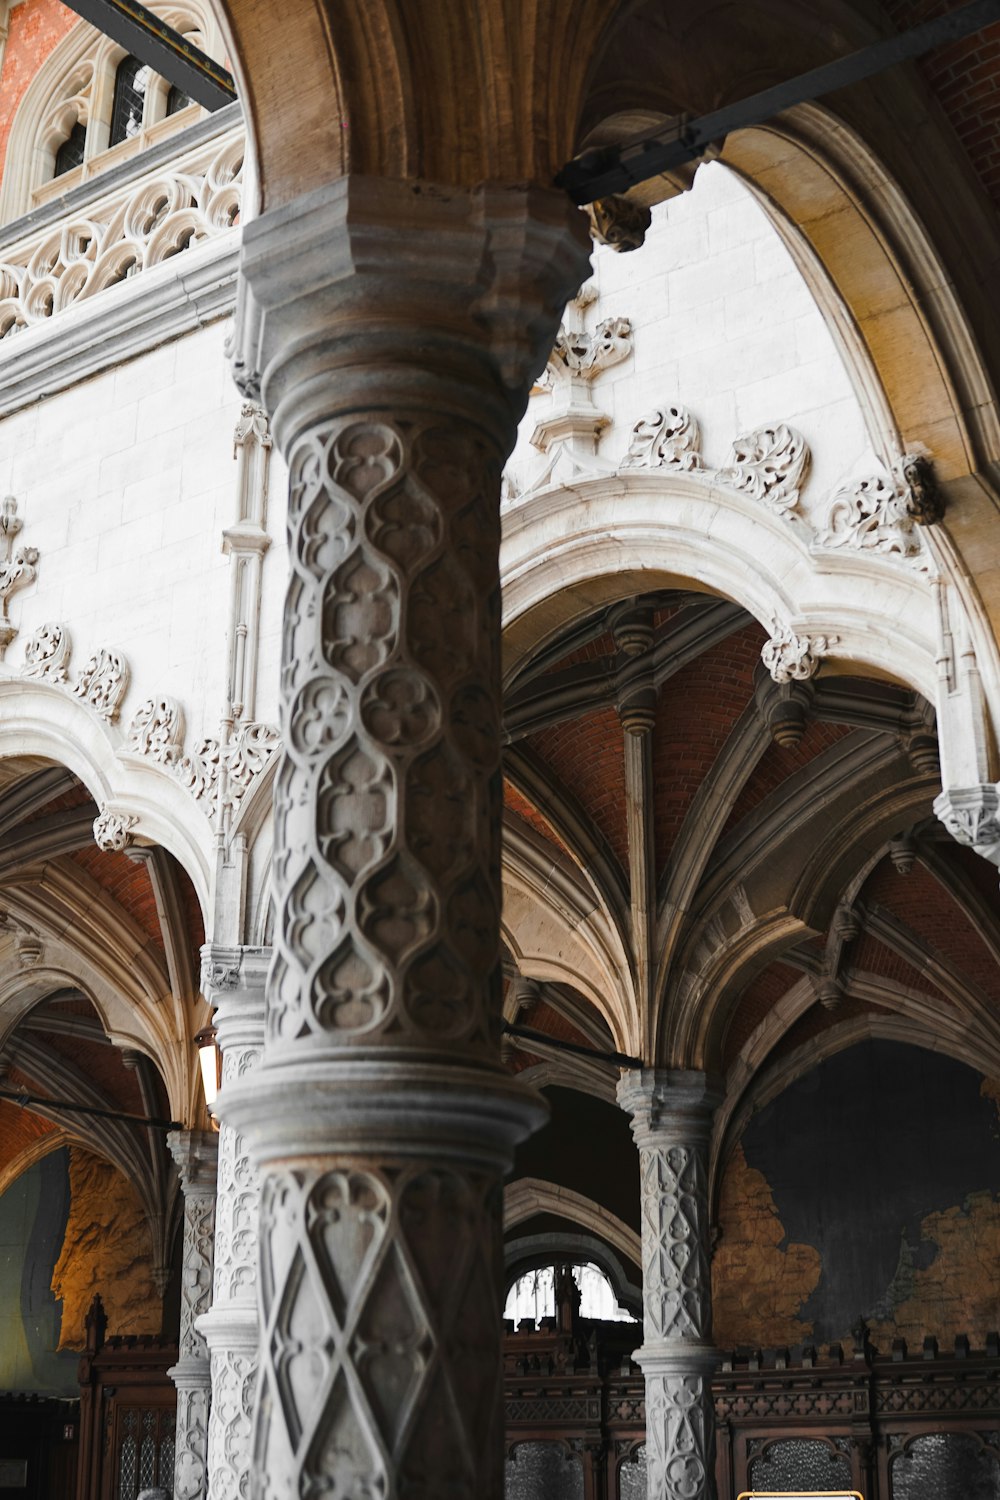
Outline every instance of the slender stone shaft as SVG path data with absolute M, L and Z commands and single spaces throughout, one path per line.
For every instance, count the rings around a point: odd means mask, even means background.
M 714 1411 L 710 1377 L 718 1362 L 713 1345 L 709 1243 L 708 1156 L 713 1113 L 721 1097 L 701 1072 L 648 1069 L 624 1074 L 618 1088 L 618 1104 L 632 1116 L 632 1133 L 639 1149 L 643 1275 L 644 1341 L 635 1357 L 644 1371 L 646 1392 L 648 1494 L 660 1500 L 711 1500 L 714 1495 Z
M 502 1493 L 501 1308 L 501 1181 L 516 1142 L 540 1121 L 539 1104 L 499 1066 L 500 761 L 498 515 L 500 473 L 530 386 L 587 264 L 580 217 L 554 192 L 489 187 L 470 192 L 352 177 L 255 221 L 246 229 L 236 363 L 247 393 L 259 390 L 290 472 L 288 584 L 282 670 L 283 759 L 276 784 L 274 878 L 277 919 L 263 1064 L 252 1081 L 226 1085 L 222 1116 L 247 1136 L 262 1173 L 260 1283 L 262 1330 L 252 1493 L 258 1497 L 341 1496 L 357 1500 L 499 1500 Z
M 259 1328 L 257 1297 L 259 1182 L 245 1139 L 226 1123 L 220 1127 L 213 1300 L 211 1308 L 197 1320 L 210 1351 L 212 1400 L 208 1438 L 209 1500 L 246 1500 L 251 1490 L 251 1421 L 258 1362 Z M 202 992 L 215 1009 L 216 1039 L 222 1053 L 223 1086 L 250 1076 L 259 1064 L 264 1040 L 265 984 L 271 949 L 206 945 L 203 951 Z
M 212 1131 L 174 1131 L 166 1138 L 180 1174 L 184 1208 L 184 1227 L 178 1362 L 168 1371 L 177 1389 L 177 1411 L 174 1484 L 175 1500 L 203 1500 L 207 1492 L 207 1464 L 210 1391 L 210 1369 L 208 1351 L 195 1322 L 210 1304 L 212 1291 L 217 1159 L 217 1138 Z

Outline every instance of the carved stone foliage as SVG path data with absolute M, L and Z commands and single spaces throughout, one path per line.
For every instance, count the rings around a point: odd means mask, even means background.
M 127 690 L 130 678 L 129 666 L 123 654 L 116 650 L 105 648 L 91 655 L 73 688 L 73 693 L 109 722 L 114 722 L 118 717 L 121 703 Z
M 41 625 L 26 641 L 23 675 L 29 678 L 63 684 L 67 682 L 69 661 L 72 645 L 71 636 L 66 626 L 56 623 Z
M 487 1001 L 496 975 L 497 898 L 491 877 L 499 856 L 494 809 L 499 765 L 498 702 L 483 685 L 496 682 L 498 459 L 484 440 L 441 427 L 431 418 L 397 423 L 375 418 L 332 422 L 303 438 L 292 452 L 289 524 L 292 573 L 284 646 L 285 754 L 277 776 L 275 890 L 280 923 L 269 997 L 269 1039 L 279 1048 L 315 1034 L 345 1045 L 406 1029 L 414 1046 L 492 1055 Z
M 9 494 L 0 503 L 0 533 L 3 539 L 4 556 L 0 561 L 0 661 L 17 632 L 8 615 L 8 599 L 18 589 L 34 581 L 39 554 L 37 548 L 23 545 L 15 546 L 15 540 L 24 525 L 17 511 L 17 499 Z
M 690 411 L 681 405 L 671 405 L 647 413 L 633 427 L 628 449 L 621 463 L 622 469 L 663 468 L 691 471 L 701 467 L 699 424 Z
M 947 788 L 934 801 L 934 812 L 957 843 L 974 848 L 981 856 L 1000 866 L 1000 793 L 996 784 L 986 783 L 966 788 Z
M 167 696 L 155 699 L 148 699 L 136 710 L 127 733 L 126 744 L 129 750 L 146 755 L 163 764 L 173 765 L 181 755 L 184 732 L 183 710 L 176 700 Z
M 818 544 L 828 547 L 875 551 L 883 554 L 910 557 L 921 553 L 922 545 L 909 512 L 909 492 L 898 484 L 895 477 L 882 473 L 856 480 L 838 490 L 832 498 L 826 525 L 817 535 Z
M 760 428 L 735 440 L 729 465 L 720 472 L 720 477 L 737 488 L 745 491 L 780 514 L 791 514 L 797 510 L 801 486 L 806 476 L 810 457 L 808 447 L 802 435 L 785 422 L 771 427 Z
M 789 627 L 776 626 L 772 635 L 761 650 L 761 660 L 775 682 L 779 684 L 808 681 L 815 675 L 830 647 L 836 644 L 836 636 L 799 636 Z
M 562 326 L 559 331 L 547 367 L 550 376 L 557 379 L 568 375 L 590 380 L 604 370 L 622 362 L 630 354 L 632 347 L 632 323 L 627 317 L 613 317 L 602 321 L 591 331 L 575 330 Z
M 156 265 L 192 245 L 226 232 L 236 223 L 240 206 L 244 145 L 241 131 L 186 155 L 178 164 L 89 203 L 85 217 L 63 219 L 55 229 L 50 225 L 15 242 L 0 265 L 0 339 L 43 320 L 65 308 Z
M 275 1173 L 265 1184 L 261 1208 L 261 1279 L 266 1321 L 262 1336 L 256 1453 L 275 1496 L 319 1493 L 329 1487 L 323 1476 L 335 1473 L 337 1489 L 350 1496 L 422 1493 L 447 1451 L 450 1493 L 465 1500 L 500 1500 L 502 1478 L 493 1464 L 485 1488 L 483 1454 L 499 1452 L 502 1417 L 494 1398 L 501 1365 L 495 1310 L 501 1295 L 495 1250 L 500 1200 L 493 1178 L 411 1164 L 394 1170 L 360 1162 L 344 1171 L 312 1172 L 305 1169 Z
M 100 849 L 106 852 L 122 852 L 127 849 L 132 841 L 132 830 L 139 820 L 133 815 L 120 813 L 106 807 L 100 813 L 93 825 L 95 842 Z

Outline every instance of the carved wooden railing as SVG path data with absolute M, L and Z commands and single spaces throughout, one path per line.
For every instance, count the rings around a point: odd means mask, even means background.
M 973 1351 L 961 1335 L 950 1352 L 942 1352 L 933 1337 L 912 1353 L 901 1340 L 884 1356 L 872 1347 L 862 1326 L 848 1349 L 837 1343 L 821 1354 L 810 1349 L 724 1356 L 715 1383 L 718 1500 L 733 1500 L 742 1490 L 857 1489 L 869 1500 L 928 1500 L 928 1496 L 993 1494 L 1000 1485 L 1000 1342 L 991 1334 L 983 1351 Z M 509 1500 L 534 1500 L 543 1493 L 552 1500 L 642 1500 L 646 1493 L 643 1460 L 645 1409 L 642 1375 L 629 1356 L 640 1340 L 638 1326 L 575 1321 L 571 1331 L 558 1331 L 553 1319 L 508 1330 L 504 1345 Z

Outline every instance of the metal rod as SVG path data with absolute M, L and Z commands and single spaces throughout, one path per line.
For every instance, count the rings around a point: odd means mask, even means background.
M 623 192 L 630 187 L 696 159 L 712 142 L 721 141 L 731 131 L 761 124 L 785 109 L 856 83 L 950 41 L 966 37 L 1000 19 L 1000 0 L 972 0 L 951 12 L 866 47 L 693 120 L 681 120 L 659 130 L 648 131 L 619 144 L 586 152 L 566 165 L 554 180 L 580 205 Z
M 623 1053 L 601 1050 L 566 1040 L 554 1038 L 545 1033 L 517 1024 L 502 1020 L 502 1030 L 505 1034 L 574 1054 L 608 1062 L 623 1068 L 632 1069 L 643 1068 L 641 1060 Z
M 136 0 L 65 0 L 71 9 L 183 91 L 193 100 L 213 112 L 232 102 L 237 97 L 232 74 L 195 46 L 173 28 Z
M 144 1117 L 98 1107 L 64 1101 L 57 1101 L 16 1091 L 0 1088 L 0 1099 L 5 1099 L 36 1112 L 42 1113 L 46 1110 L 60 1110 L 115 1120 L 167 1131 L 184 1129 L 182 1123 L 151 1117 Z M 43 1106 L 43 1110 L 38 1110 L 36 1106 Z

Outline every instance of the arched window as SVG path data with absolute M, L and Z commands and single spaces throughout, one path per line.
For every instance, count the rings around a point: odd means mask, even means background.
M 151 70 L 137 58 L 130 55 L 123 59 L 116 70 L 109 145 L 113 146 L 138 134 L 142 127 L 145 105 L 145 98 Z
M 69 135 L 56 152 L 53 176 L 58 177 L 80 165 L 84 158 L 86 142 L 86 126 L 79 120 L 73 127 Z

